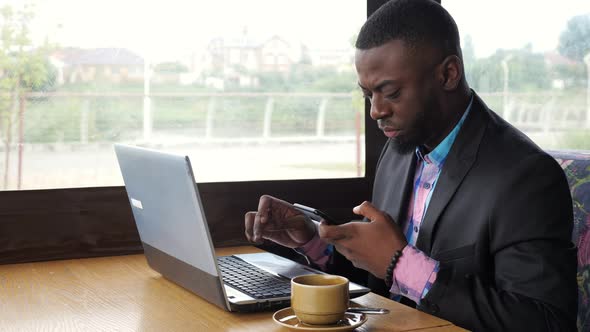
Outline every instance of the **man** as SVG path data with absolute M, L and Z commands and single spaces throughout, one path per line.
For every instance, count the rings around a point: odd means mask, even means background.
M 365 217 L 368 222 L 352 222 L 342 225 L 315 224 L 286 202 L 269 196 L 261 197 L 257 212 L 247 212 L 245 219 L 246 236 L 252 243 L 268 239 L 306 254 L 313 262 L 329 271 L 333 257 L 332 246 L 356 266 L 370 272 L 369 285 L 383 285 L 385 279 L 392 298 L 407 303 L 414 301 L 420 309 L 472 330 L 515 331 L 575 331 L 577 302 L 576 281 L 576 251 L 570 240 L 573 225 L 571 200 L 566 179 L 559 165 L 524 135 L 490 110 L 466 83 L 457 27 L 451 16 L 438 4 L 429 0 L 394 0 L 385 4 L 368 19 L 359 33 L 355 61 L 360 87 L 371 103 L 370 115 L 389 138 L 379 160 L 371 203 L 365 202 L 354 208 L 354 212 Z

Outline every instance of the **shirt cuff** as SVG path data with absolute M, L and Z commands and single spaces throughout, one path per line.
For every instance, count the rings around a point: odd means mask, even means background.
M 390 290 L 391 293 L 402 295 L 418 303 L 424 298 L 435 281 L 439 266 L 439 262 L 429 257 L 424 253 L 411 245 L 407 245 L 403 250 L 393 273 L 393 284 Z
M 316 233 L 313 238 L 302 246 L 296 249 L 296 251 L 303 254 L 314 264 L 321 268 L 319 269 L 325 270 L 331 256 L 333 250 L 333 246 L 325 242 L 320 238 L 318 233 Z

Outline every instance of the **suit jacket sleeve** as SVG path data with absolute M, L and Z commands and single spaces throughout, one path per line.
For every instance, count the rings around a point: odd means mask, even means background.
M 492 276 L 476 273 L 458 274 L 452 261 L 441 261 L 437 279 L 430 291 L 420 304 L 419 309 L 449 320 L 458 325 L 474 330 L 513 331 L 575 331 L 577 296 L 575 284 L 576 251 L 570 241 L 572 229 L 572 205 L 567 182 L 559 165 L 544 152 L 527 156 L 510 170 L 502 173 L 501 186 L 495 202 L 484 202 L 493 205 L 493 212 L 484 228 L 489 237 Z

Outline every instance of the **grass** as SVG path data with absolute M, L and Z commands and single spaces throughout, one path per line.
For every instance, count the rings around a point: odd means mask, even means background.
M 584 130 L 573 130 L 569 132 L 563 134 L 558 144 L 560 149 L 577 150 L 583 150 L 590 151 L 590 132 L 589 128 Z

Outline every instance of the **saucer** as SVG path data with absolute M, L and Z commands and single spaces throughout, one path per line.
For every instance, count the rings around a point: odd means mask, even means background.
M 295 315 L 291 307 L 287 307 L 278 311 L 273 314 L 273 319 L 276 323 L 292 330 L 301 331 L 350 331 L 364 324 L 367 320 L 367 315 L 360 313 L 346 313 L 343 319 L 334 324 L 326 325 L 312 325 L 301 322 Z

